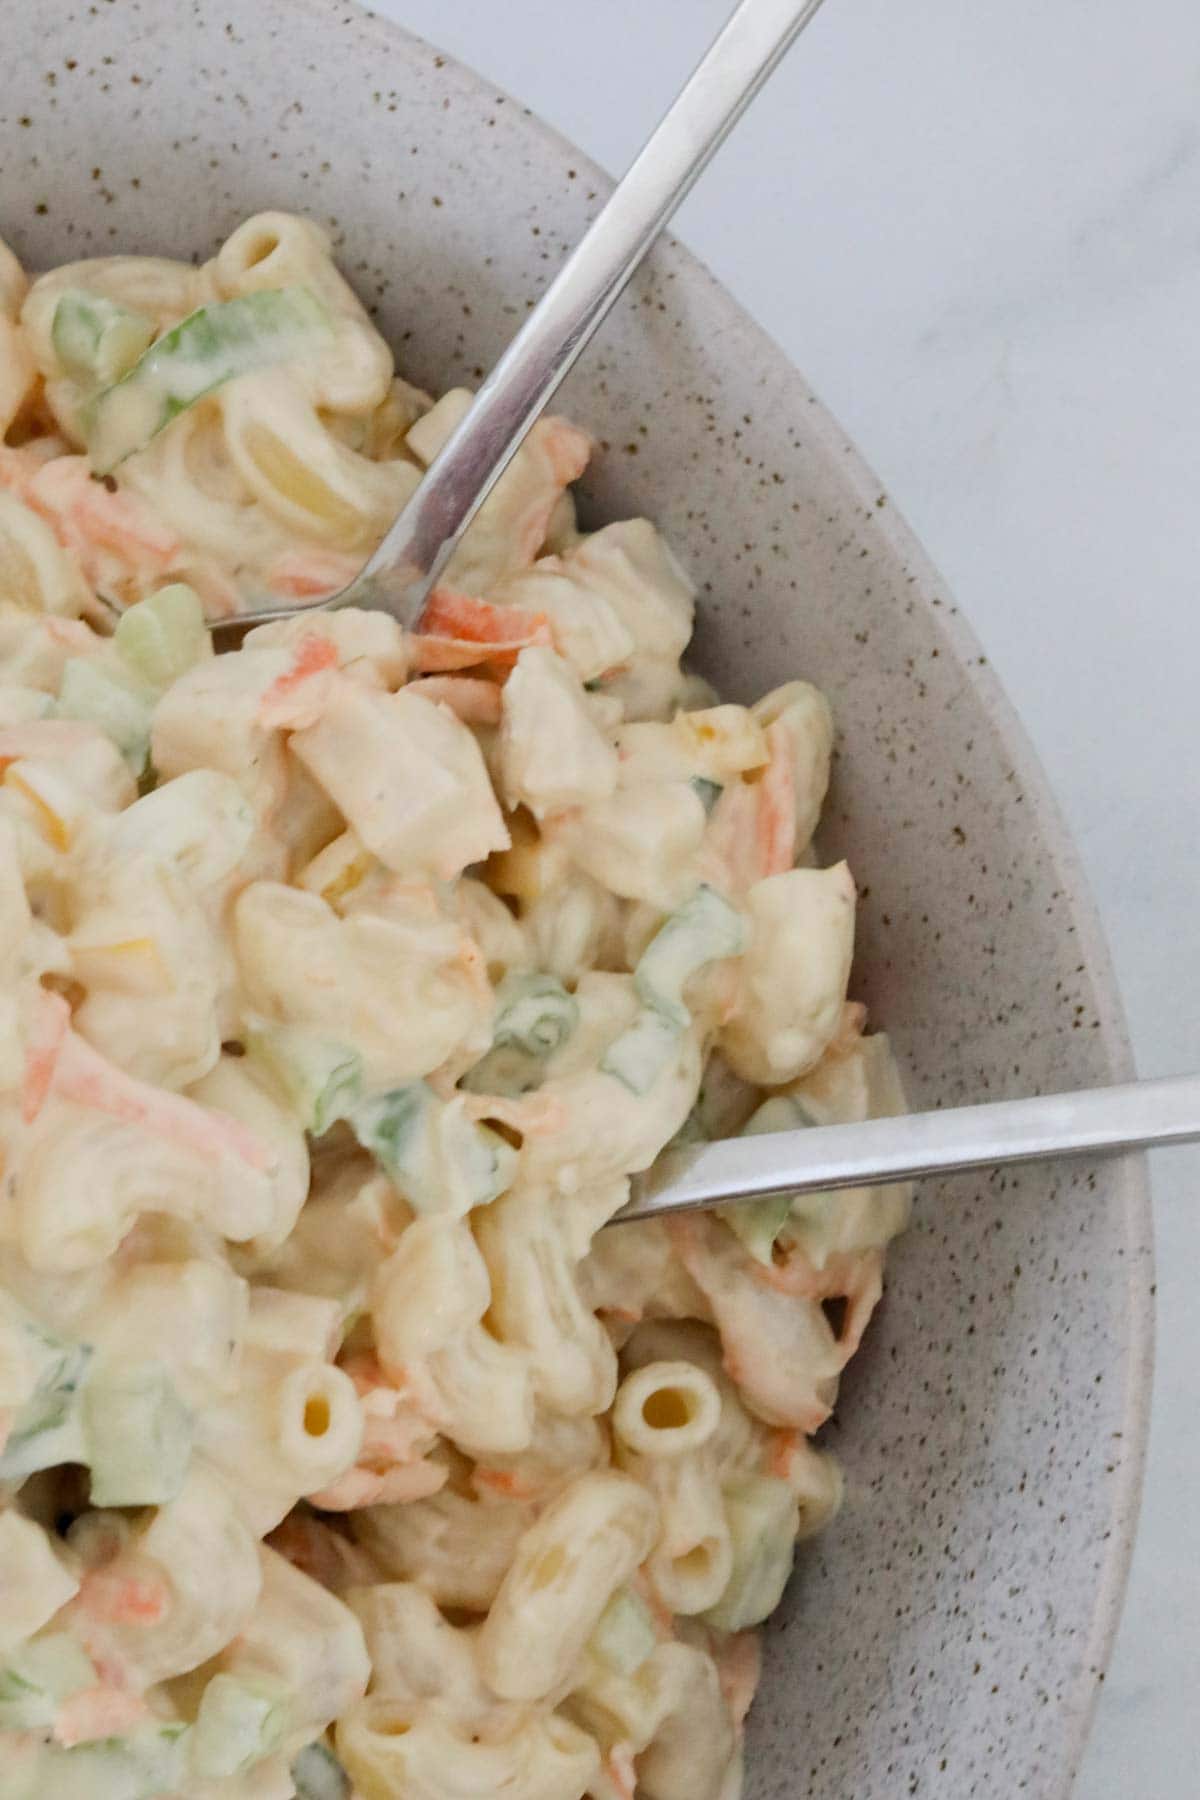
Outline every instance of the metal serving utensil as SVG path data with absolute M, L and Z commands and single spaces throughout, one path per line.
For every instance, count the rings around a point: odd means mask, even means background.
M 408 627 L 415 625 L 425 598 L 477 511 L 663 229 L 708 162 L 798 34 L 816 13 L 822 0 L 743 0 L 626 174 L 476 394 L 475 400 L 374 553 L 348 587 L 318 604 L 318 609 L 351 606 L 389 611 Z M 239 640 L 249 627 L 314 609 L 311 604 L 273 607 L 213 624 L 215 638 Z
M 822 0 L 743 0 L 662 121 L 481 387 L 476 397 L 378 548 L 348 587 L 316 606 L 281 606 L 214 624 L 217 640 L 238 641 L 249 627 L 304 611 L 351 606 L 388 610 L 407 626 L 415 625 L 426 596 L 486 497 L 666 224 L 753 97 L 818 9 Z M 929 1174 L 1050 1158 L 1095 1155 L 1200 1139 L 1200 1075 L 779 1134 L 750 1136 L 666 1153 L 634 1183 L 633 1198 L 617 1219 L 630 1220 L 752 1197 L 881 1184 Z
M 1200 1073 L 1109 1087 L 777 1133 L 752 1135 L 665 1151 L 648 1171 L 634 1178 L 630 1201 L 610 1222 L 614 1224 L 754 1198 L 888 1184 L 929 1175 L 1042 1160 L 1106 1156 L 1138 1149 L 1200 1140 Z

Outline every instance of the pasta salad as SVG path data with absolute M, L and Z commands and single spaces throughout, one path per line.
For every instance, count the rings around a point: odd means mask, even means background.
M 889 1045 L 848 997 L 856 891 L 845 864 L 821 868 L 811 846 L 829 775 L 833 722 L 823 695 L 797 678 L 748 707 L 723 703 L 680 664 L 693 628 L 693 585 L 646 519 L 580 532 L 571 495 L 591 446 L 569 422 L 543 419 L 484 506 L 411 634 L 378 611 L 321 611 L 252 630 L 239 651 L 215 657 L 206 623 L 276 598 L 319 599 L 349 581 L 470 402 L 463 390 L 435 400 L 405 383 L 314 224 L 267 213 L 245 222 L 203 266 L 131 255 L 76 263 L 32 280 L 0 250 L 0 1800 L 634 1800 L 737 1800 L 760 1624 L 780 1600 L 797 1542 L 828 1522 L 842 1497 L 837 1464 L 813 1442 L 880 1295 L 884 1245 L 906 1223 L 908 1192 L 885 1188 L 604 1228 L 667 1144 L 879 1116 L 904 1106 Z

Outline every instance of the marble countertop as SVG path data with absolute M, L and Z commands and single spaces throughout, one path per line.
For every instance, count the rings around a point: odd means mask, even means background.
M 856 440 L 956 593 L 1023 718 L 1081 846 L 1114 954 L 1143 1074 L 1200 1069 L 1200 1008 L 1188 1003 L 1200 965 L 1200 823 L 1196 489 L 1200 452 L 1200 10 L 1192 0 L 1058 0 L 983 7 L 956 0 L 830 0 L 685 206 L 677 229 L 789 353 Z M 1200 1565 L 1190 1527 L 1200 1500 L 1200 1442 L 1195 1401 L 1200 1319 L 1191 1288 L 1200 1253 L 1200 1153 L 1172 1150 L 1153 1159 L 1159 1262 L 1159 1352 L 1150 1460 L 1139 1544 L 1121 1633 L 1078 1791 L 1081 1800 L 1195 1799 L 1200 1730 L 1194 1687 L 1200 1655 Z M 730 9 L 726 0 L 375 0 L 376 6 L 488 74 L 614 171 L 624 167 Z

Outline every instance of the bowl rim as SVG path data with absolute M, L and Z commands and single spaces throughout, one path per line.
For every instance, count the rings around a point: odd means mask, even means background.
M 931 559 L 860 451 L 784 350 L 693 251 L 667 231 L 651 254 L 653 261 L 704 287 L 722 311 L 730 340 L 741 345 L 746 373 L 768 362 L 774 380 L 796 394 L 796 413 L 828 458 L 836 462 L 927 606 L 941 596 L 936 620 L 1042 821 L 1043 852 L 1058 876 L 1085 965 L 1095 983 L 1100 1043 L 1114 1083 L 1133 1079 L 1136 1073 L 1129 1030 L 1110 949 L 1079 851 L 1032 742 L 974 633 Z M 1060 1714 L 1063 1724 L 1060 1754 L 1039 1800 L 1065 1800 L 1074 1787 L 1121 1616 L 1137 1532 L 1148 1448 L 1154 1356 L 1153 1218 L 1147 1159 L 1139 1153 L 1112 1160 L 1127 1250 L 1132 1252 L 1126 1302 L 1128 1334 L 1124 1373 L 1122 1463 L 1109 1492 L 1110 1527 L 1096 1584 L 1088 1636 Z M 612 175 L 517 96 L 414 31 L 356 0 L 283 0 L 327 28 L 331 23 L 426 53 L 441 75 L 475 94 L 502 96 L 520 113 L 524 129 L 546 149 L 588 178 L 600 208 L 616 183 Z

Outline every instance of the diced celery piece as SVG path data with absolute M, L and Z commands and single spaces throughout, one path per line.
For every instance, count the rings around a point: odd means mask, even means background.
M 578 1023 L 578 1002 L 551 974 L 525 971 L 507 974 L 497 990 L 493 1046 L 462 1081 L 467 1091 L 517 1097 L 536 1088 L 544 1077 L 544 1064 L 568 1039 Z
M 350 1800 L 351 1784 L 344 1768 L 332 1751 L 323 1743 L 315 1742 L 300 1752 L 291 1766 L 291 1774 L 296 1786 L 297 1800 Z
M 600 1070 L 618 1080 L 633 1094 L 640 1097 L 648 1093 L 673 1057 L 678 1056 L 681 1038 L 681 1028 L 673 1017 L 651 1005 L 641 1009 L 634 1021 L 606 1050 L 600 1060 Z
M 791 1571 L 799 1519 L 798 1501 L 789 1484 L 781 1478 L 747 1474 L 728 1484 L 723 1492 L 733 1553 L 731 1578 L 721 1599 L 701 1617 L 720 1630 L 740 1631 L 762 1622 L 778 1605 Z
M 511 1045 L 534 1057 L 547 1058 L 562 1047 L 577 1025 L 579 1008 L 576 1000 L 553 976 L 543 972 L 517 972 L 505 976 L 498 989 L 493 1042 L 498 1046 Z
M 443 1103 L 423 1081 L 369 1099 L 353 1110 L 349 1120 L 361 1144 L 373 1154 L 408 1202 L 419 1212 L 462 1215 L 475 1206 L 487 1204 L 505 1190 L 512 1180 L 517 1154 L 497 1133 L 468 1119 L 460 1102 Z
M 764 1265 L 771 1265 L 773 1247 L 791 1212 L 791 1197 L 785 1194 L 727 1205 L 716 1209 L 725 1223 L 738 1237 L 753 1258 Z
M 119 380 L 133 365 L 154 339 L 154 321 L 103 296 L 83 289 L 68 289 L 61 294 L 55 309 L 51 329 L 54 352 L 65 373 L 80 384 L 106 386 Z
M 156 593 L 128 608 L 115 625 L 114 642 L 136 677 L 157 690 L 165 689 L 204 657 L 213 654 L 200 597 L 185 583 L 173 583 L 159 589 Z
M 304 286 L 254 292 L 196 310 L 152 344 L 122 378 L 102 391 L 86 409 L 84 422 L 89 454 L 96 473 L 105 474 L 146 445 L 180 413 L 204 395 L 237 376 L 306 357 L 332 339 L 332 318 L 315 294 Z
M 362 1057 L 353 1048 L 295 1027 L 273 1027 L 249 1034 L 245 1045 L 250 1056 L 262 1065 L 281 1089 L 306 1131 L 319 1138 L 338 1120 L 347 1117 L 361 1099 L 363 1078 Z
M 689 1015 L 683 1000 L 683 990 L 688 979 L 707 963 L 740 954 L 746 943 L 745 923 L 736 910 L 712 888 L 705 884 L 698 887 L 685 903 L 669 916 L 644 951 L 635 970 L 635 982 L 641 999 L 673 1019 L 681 1030 L 687 1027 Z
M 288 1697 L 280 1684 L 265 1678 L 255 1680 L 221 1671 L 207 1683 L 200 1702 L 189 1747 L 190 1764 L 197 1776 L 216 1780 L 246 1772 L 278 1747 L 287 1729 Z
M 57 708 L 57 716 L 94 723 L 111 739 L 129 764 L 134 775 L 141 775 L 148 761 L 151 719 L 156 699 L 154 691 L 146 687 L 122 681 L 101 663 L 89 657 L 69 658 L 64 665 Z
M 182 1489 L 191 1455 L 194 1427 L 193 1416 L 180 1399 L 168 1374 L 158 1365 L 148 1362 L 101 1371 L 89 1384 L 83 1399 L 83 1422 L 86 1459 L 91 1469 L 91 1503 L 98 1507 L 160 1505 L 176 1498 Z
M 97 1677 L 95 1667 L 80 1645 L 67 1632 L 51 1632 L 24 1643 L 0 1670 L 0 1731 L 37 1729 L 53 1723 L 62 1702 L 73 1694 L 95 1684 Z
M 0 1760 L 0 1793 L 4 1800 L 155 1800 L 181 1790 L 186 1777 L 188 1727 L 180 1722 L 143 1724 L 125 1736 L 91 1740 L 68 1748 L 45 1742 L 31 1746 L 18 1745 L 18 1751 L 33 1749 L 28 1759 L 18 1753 Z
M 644 1006 L 632 1025 L 604 1052 L 599 1068 L 618 1079 L 637 1096 L 647 1093 L 678 1049 L 679 1038 L 691 1019 L 682 995 L 687 980 L 708 962 L 739 954 L 745 946 L 745 926 L 740 914 L 712 888 L 702 884 L 664 923 L 640 957 L 633 979 Z
M 646 1660 L 654 1649 L 658 1640 L 652 1616 L 644 1601 L 627 1585 L 616 1591 L 605 1608 L 588 1642 L 588 1649 L 611 1670 L 622 1676 L 632 1675 Z
M 78 1419 L 77 1396 L 92 1354 L 89 1346 L 61 1341 L 29 1317 L 24 1328 L 31 1353 L 37 1361 L 37 1385 L 33 1394 L 18 1410 L 0 1456 L 0 1480 L 19 1480 L 38 1470 L 81 1458 L 82 1440 Z
M 770 1265 L 775 1240 L 792 1214 L 793 1196 L 786 1194 L 728 1205 L 717 1209 L 726 1224 L 732 1229 L 755 1259 Z M 788 1095 L 776 1095 L 763 1102 L 747 1122 L 740 1135 L 754 1135 L 787 1131 L 812 1126 L 813 1120 L 798 1101 Z

